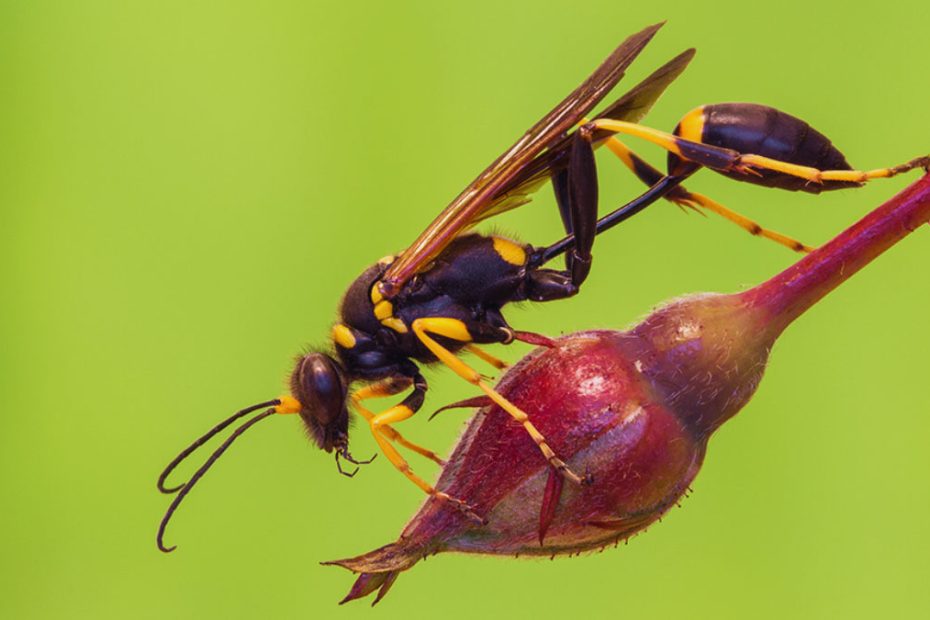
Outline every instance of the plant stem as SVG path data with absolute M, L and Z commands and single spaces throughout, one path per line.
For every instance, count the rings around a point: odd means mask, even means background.
M 930 223 L 930 173 L 925 175 L 830 241 L 781 273 L 740 295 L 744 304 L 767 312 L 770 322 L 769 327 L 779 333 L 790 323 L 831 291 L 881 254 L 923 224 Z

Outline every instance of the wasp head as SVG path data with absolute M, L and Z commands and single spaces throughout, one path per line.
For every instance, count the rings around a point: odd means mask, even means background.
M 325 353 L 311 352 L 298 359 L 290 380 L 291 393 L 301 404 L 299 414 L 305 425 L 309 437 L 322 449 L 328 452 L 345 450 L 348 442 L 347 380 L 344 369 L 337 361 Z

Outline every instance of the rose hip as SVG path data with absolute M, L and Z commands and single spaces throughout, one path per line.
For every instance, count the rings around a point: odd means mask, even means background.
M 332 562 L 360 574 L 344 602 L 379 591 L 373 602 L 381 600 L 400 573 L 428 555 L 447 551 L 490 554 L 552 555 L 592 550 L 628 537 L 652 524 L 680 499 L 699 470 L 710 435 L 749 401 L 763 376 L 770 349 L 782 331 L 813 304 L 892 245 L 930 219 L 930 178 L 928 174 L 829 243 L 767 282 L 740 294 L 701 294 L 682 298 L 663 306 L 629 331 L 591 331 L 572 334 L 531 352 L 503 377 L 497 390 L 525 411 L 572 470 L 593 475 L 592 485 L 563 484 L 519 424 L 492 403 L 485 404 L 470 421 L 441 474 L 436 488 L 469 502 L 488 522 L 481 526 L 439 501 L 426 501 L 404 529 L 398 541 L 358 557 Z

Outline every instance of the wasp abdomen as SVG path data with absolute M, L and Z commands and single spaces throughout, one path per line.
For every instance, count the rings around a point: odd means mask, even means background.
M 801 119 L 767 106 L 747 103 L 724 103 L 702 106 L 689 112 L 676 127 L 675 134 L 688 140 L 737 151 L 743 154 L 754 154 L 789 163 L 825 170 L 852 170 L 845 157 L 828 138 Z M 826 181 L 821 184 L 809 182 L 802 178 L 762 168 L 757 174 L 748 174 L 732 171 L 717 170 L 730 178 L 769 187 L 813 193 L 829 190 L 847 188 L 859 184 L 845 181 Z M 669 169 L 679 162 L 679 156 L 669 153 Z

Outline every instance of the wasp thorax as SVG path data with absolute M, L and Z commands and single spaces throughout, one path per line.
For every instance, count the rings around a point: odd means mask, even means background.
M 320 448 L 330 452 L 334 449 L 344 448 L 347 442 L 348 424 L 348 412 L 346 404 L 347 385 L 342 367 L 331 357 L 322 353 L 314 352 L 306 355 L 299 359 L 292 374 L 290 383 L 292 393 L 302 405 L 299 413 L 311 438 Z

